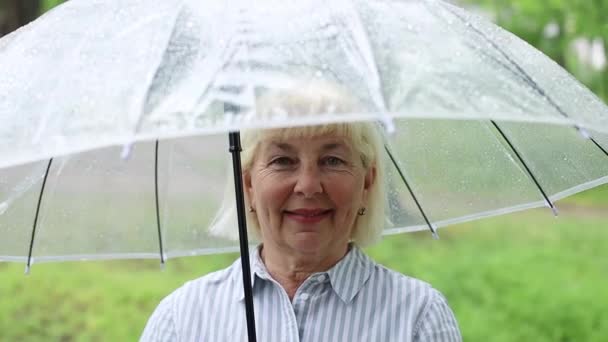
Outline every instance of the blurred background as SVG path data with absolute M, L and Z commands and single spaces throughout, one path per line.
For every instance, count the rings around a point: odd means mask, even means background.
M 458 318 L 465 341 L 606 341 L 608 337 L 608 254 L 605 250 L 608 240 L 608 186 L 604 185 L 558 202 L 561 215 L 555 219 L 549 209 L 540 209 L 448 227 L 440 232 L 441 239 L 435 242 L 427 232 L 384 237 L 383 242 L 367 250 L 377 261 L 402 273 L 428 281 L 445 294 Z M 0 341 L 125 341 L 137 339 L 151 313 L 161 299 L 186 281 L 229 265 L 238 254 L 171 259 L 165 270 L 160 270 L 158 261 L 141 260 L 36 264 L 31 275 L 23 276 L 24 264 L 0 263 Z M 458 4 L 487 17 L 537 47 L 568 70 L 604 100 L 608 101 L 608 0 L 460 0 Z M 0 37 L 14 30 L 64 1 L 58 0 L 0 0 Z

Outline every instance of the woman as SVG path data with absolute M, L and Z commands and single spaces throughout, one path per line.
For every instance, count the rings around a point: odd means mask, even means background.
M 251 254 L 253 293 L 258 341 L 461 341 L 458 325 L 444 297 L 428 284 L 382 267 L 366 256 L 360 248 L 378 240 L 384 226 L 385 200 L 382 142 L 374 123 L 346 123 L 307 127 L 243 132 L 243 181 L 245 186 L 249 231 L 262 242 Z M 231 266 L 188 283 L 162 301 L 150 319 L 142 336 L 142 341 L 247 341 L 240 259 Z M 330 107 L 338 112 L 349 112 L 353 105 L 337 89 L 317 85 L 267 97 L 258 104 L 257 113 L 271 113 L 278 104 L 292 115 L 323 111 Z M 231 203 L 226 203 L 213 228 L 215 234 L 236 238 L 235 224 L 227 224 L 234 215 Z

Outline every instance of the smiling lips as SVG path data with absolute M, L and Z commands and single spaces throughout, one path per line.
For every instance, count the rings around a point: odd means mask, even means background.
M 328 216 L 333 211 L 329 209 L 297 209 L 292 211 L 285 211 L 286 216 L 289 218 L 302 223 L 316 223 L 322 220 Z

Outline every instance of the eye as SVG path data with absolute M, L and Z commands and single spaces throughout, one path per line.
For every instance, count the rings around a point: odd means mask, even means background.
M 333 156 L 331 156 L 324 158 L 322 161 L 323 165 L 329 166 L 332 167 L 342 166 L 346 164 L 347 163 L 343 160 L 337 157 Z
M 295 161 L 288 157 L 282 156 L 272 159 L 269 165 L 282 166 L 290 166 L 294 164 L 296 162 Z

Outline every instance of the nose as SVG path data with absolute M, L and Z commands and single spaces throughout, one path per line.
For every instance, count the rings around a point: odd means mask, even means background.
M 318 194 L 323 193 L 323 186 L 321 180 L 321 175 L 318 169 L 318 165 L 312 165 L 304 165 L 300 170 L 297 175 L 296 183 L 294 187 L 294 193 L 302 195 L 306 198 L 311 198 Z

